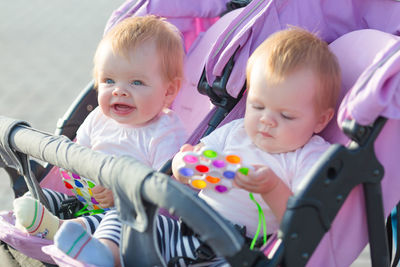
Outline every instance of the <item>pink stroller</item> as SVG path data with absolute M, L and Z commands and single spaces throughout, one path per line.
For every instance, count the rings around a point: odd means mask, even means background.
M 188 42 L 189 50 L 186 64 L 188 84 L 183 88 L 181 98 L 190 97 L 198 83 L 202 91 L 208 94 L 216 108 L 209 112 L 208 98 L 199 99 L 201 113 L 212 128 L 217 125 L 221 114 L 229 112 L 226 121 L 243 115 L 244 65 L 248 56 L 266 36 L 288 24 L 295 24 L 312 30 L 319 29 L 320 36 L 327 40 L 338 57 L 343 71 L 343 88 L 348 91 L 339 109 L 338 120 L 340 124 L 347 119 L 355 119 L 342 125 L 345 134 L 341 132 L 336 124 L 332 123 L 324 134 L 327 139 L 335 143 L 309 175 L 309 182 L 302 191 L 291 199 L 278 235 L 261 251 L 251 251 L 243 245 L 242 237 L 224 223 L 216 213 L 209 209 L 191 192 L 171 181 L 167 176 L 144 168 L 142 177 L 152 176 L 137 186 L 143 187 L 142 197 L 150 203 L 146 205 L 147 214 L 142 213 L 141 198 L 132 193 L 134 189 L 121 190 L 129 175 L 129 168 L 142 168 L 139 164 L 129 159 L 97 158 L 86 150 L 79 154 L 79 159 L 89 159 L 95 164 L 89 169 L 71 155 L 75 155 L 74 145 L 62 138 L 43 135 L 16 122 L 2 119 L 4 159 L 8 166 L 13 166 L 13 150 L 40 158 L 58 166 L 73 169 L 84 176 L 97 177 L 100 182 L 111 187 L 122 200 L 135 195 L 118 208 L 132 211 L 139 216 L 145 216 L 151 223 L 158 206 L 174 210 L 196 228 L 215 251 L 232 265 L 282 266 L 347 266 L 355 259 L 367 242 L 367 220 L 373 266 L 385 266 L 389 264 L 384 223 L 384 219 L 400 198 L 396 193 L 395 164 L 398 142 L 392 141 L 399 133 L 399 94 L 397 88 L 399 67 L 399 43 L 397 37 L 387 33 L 396 33 L 400 27 L 387 16 L 383 22 L 381 10 L 389 10 L 395 15 L 400 6 L 392 1 L 337 1 L 334 5 L 321 1 L 302 3 L 298 1 L 252 1 L 248 6 L 230 12 L 221 18 L 203 34 L 198 35 L 194 43 Z M 121 253 L 126 265 L 163 265 L 152 238 L 154 233 L 150 226 L 145 232 L 139 232 L 130 227 L 135 217 L 124 218 L 126 223 Z M 159 10 L 169 10 L 165 5 L 153 6 L 151 1 L 140 1 L 134 5 L 128 1 L 113 15 L 109 25 L 127 16 L 149 13 L 160 14 Z M 38 259 L 62 265 L 74 263 L 49 245 Z M 114 173 L 109 170 L 99 173 L 97 163 L 105 159 L 112 166 L 119 166 L 122 173 Z M 207 125 L 202 121 L 190 141 L 196 142 L 199 136 L 210 131 L 205 129 Z M 196 20 L 205 31 L 216 19 Z M 173 198 L 177 193 L 188 199 L 184 206 Z M 173 108 L 188 112 L 188 107 L 177 102 Z M 369 30 L 347 33 L 362 28 L 373 28 L 381 31 Z M 222 7 L 227 1 L 212 2 Z M 190 211 L 194 208 L 200 212 L 194 216 Z M 352 141 L 347 148 L 340 145 L 348 143 L 350 137 Z M 197 115 L 197 109 L 193 109 L 188 113 Z M 187 128 L 193 130 L 198 121 Z M 314 16 L 305 16 L 312 11 Z M 39 143 L 46 144 L 39 149 Z

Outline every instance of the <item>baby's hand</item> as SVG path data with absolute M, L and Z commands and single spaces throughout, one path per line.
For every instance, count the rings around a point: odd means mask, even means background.
M 249 169 L 247 176 L 239 172 L 236 175 L 234 181 L 234 185 L 247 191 L 255 193 L 264 194 L 271 192 L 279 183 L 280 179 L 268 166 L 262 165 L 253 165 L 254 169 Z
M 174 156 L 172 163 L 172 169 L 173 175 L 176 179 L 182 183 L 183 183 L 187 184 L 189 181 L 190 180 L 185 177 L 183 177 L 179 174 L 178 170 L 179 166 L 183 165 L 184 164 L 182 158 L 182 153 L 190 151 L 199 151 L 203 145 L 200 143 L 199 145 L 193 146 L 189 144 L 185 144 L 181 147 L 179 152 Z
M 111 190 L 99 185 L 97 185 L 91 189 L 93 194 L 93 196 L 99 203 L 102 208 L 109 208 L 114 206 L 114 201 L 113 194 L 112 190 Z

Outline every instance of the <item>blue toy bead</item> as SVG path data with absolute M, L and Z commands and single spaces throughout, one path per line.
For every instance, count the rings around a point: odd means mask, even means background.
M 78 200 L 84 203 L 88 202 L 82 197 L 83 196 L 77 195 L 75 196 L 79 199 Z
M 194 175 L 194 171 L 192 169 L 188 168 L 181 168 L 179 171 L 180 174 L 187 177 L 190 177 Z
M 84 186 L 82 183 L 77 180 L 74 181 L 76 186 L 80 188 L 83 188 Z
M 232 179 L 235 177 L 235 172 L 231 171 L 227 171 L 223 172 L 223 175 L 225 178 Z

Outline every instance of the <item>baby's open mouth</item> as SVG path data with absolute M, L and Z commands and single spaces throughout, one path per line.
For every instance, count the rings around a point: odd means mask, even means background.
M 130 112 L 134 110 L 135 108 L 132 106 L 131 106 L 124 104 L 113 104 L 112 107 L 115 112 L 119 114 L 125 114 Z

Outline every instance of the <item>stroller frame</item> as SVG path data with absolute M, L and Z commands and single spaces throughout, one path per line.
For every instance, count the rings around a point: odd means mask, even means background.
M 190 225 L 197 229 L 218 255 L 224 256 L 232 266 L 242 266 L 246 263 L 252 266 L 305 266 L 310 257 L 325 233 L 352 188 L 361 183 L 364 183 L 365 197 L 367 205 L 369 230 L 371 245 L 371 258 L 373 266 L 389 266 L 389 258 L 385 227 L 380 182 L 383 176 L 383 168 L 374 155 L 373 146 L 375 140 L 387 120 L 381 117 L 371 126 L 361 126 L 351 121 L 344 125 L 345 131 L 353 140 L 347 148 L 341 145 L 335 144 L 324 154 L 308 177 L 309 186 L 290 199 L 277 237 L 280 242 L 267 259 L 259 252 L 250 250 L 243 245 L 243 238 L 206 204 L 186 187 L 153 170 L 146 170 L 140 183 L 142 200 L 145 204 L 149 221 L 153 221 L 158 207 L 175 210 Z M 101 169 L 96 163 L 92 170 L 72 158 L 58 157 L 54 151 L 66 148 L 67 154 L 72 155 L 76 145 L 64 137 L 50 136 L 30 128 L 22 123 L 16 122 L 0 116 L 0 125 L 4 125 L 8 122 L 12 128 L 7 137 L 10 147 L 14 150 L 64 168 L 71 169 L 80 174 L 98 178 L 101 183 L 113 189 L 123 203 L 117 209 L 132 210 L 132 205 L 135 201 L 127 184 L 132 181 L 126 177 L 105 171 L 103 166 L 103 172 L 93 176 L 93 169 Z M 144 232 L 137 231 L 129 225 L 124 225 L 124 235 L 121 250 L 124 259 L 128 262 L 143 253 L 147 254 L 151 251 L 158 251 L 154 243 L 154 224 Z M 114 167 L 124 163 L 125 168 L 143 169 L 142 165 L 131 159 L 119 158 L 115 161 L 105 155 L 93 162 L 102 162 L 106 161 Z M 139 262 L 145 266 L 163 263 L 157 254 L 152 257 L 143 257 L 152 261 Z M 216 224 L 211 228 L 199 224 L 200 218 L 207 218 Z M 358 179 L 345 179 L 359 173 L 360 166 L 365 166 L 367 162 L 367 167 Z M 160 189 L 165 183 L 172 184 L 172 188 L 165 191 Z M 193 219 L 193 210 L 201 210 L 205 212 Z M 177 200 L 171 197 L 178 194 L 185 197 L 185 201 Z M 49 145 L 41 149 L 46 139 L 50 139 Z M 87 157 L 94 157 L 90 151 L 84 151 Z M 209 233 L 210 229 L 218 229 L 219 234 L 215 232 Z M 159 198 L 160 192 L 164 192 L 166 197 Z M 142 246 L 138 250 L 138 243 L 153 247 Z M 352 164 L 346 163 L 349 158 L 353 160 Z M 311 218 L 306 224 L 303 218 Z M 0 132 L 0 136 L 4 136 L 5 132 Z M 354 157 L 357 161 L 354 165 Z
M 366 126 L 360 125 L 353 121 L 344 122 L 343 130 L 352 141 L 347 147 L 340 145 L 334 145 L 327 151 L 307 177 L 308 186 L 290 199 L 277 239 L 279 242 L 272 244 L 274 253 L 268 253 L 268 260 L 259 253 L 250 252 L 244 247 L 241 239 L 230 226 L 225 227 L 223 220 L 216 215 L 205 211 L 205 218 L 211 214 L 209 219 L 215 223 L 216 227 L 224 229 L 221 239 L 228 242 L 222 246 L 207 229 L 201 228 L 201 233 L 219 255 L 226 257 L 233 266 L 241 266 L 245 264 L 259 266 L 305 266 L 325 233 L 329 230 L 333 220 L 352 189 L 359 184 L 363 184 L 367 210 L 368 230 L 371 247 L 371 258 L 373 266 L 388 266 L 390 262 L 385 227 L 385 220 L 383 208 L 381 182 L 384 172 L 383 167 L 376 158 L 373 144 L 386 123 L 386 118 L 380 117 L 372 125 Z M 16 151 L 17 157 L 21 159 L 20 155 L 29 155 L 67 169 L 71 169 L 81 175 L 94 177 L 98 176 L 101 183 L 111 187 L 125 203 L 124 207 L 134 211 L 137 207 L 130 207 L 138 199 L 133 199 L 130 191 L 122 185 L 126 182 L 124 177 L 113 173 L 98 173 L 87 168 L 72 158 L 64 159 L 58 156 L 53 145 L 68 146 L 72 150 L 76 149 L 75 145 L 60 137 L 48 136 L 26 126 L 25 122 L 11 121 L 6 118 L 0 118 L 0 135 L 2 142 L 0 147 L 7 151 Z M 159 173 L 147 170 L 143 176 L 143 182 L 139 185 L 143 204 L 149 209 L 148 220 L 152 221 L 158 206 L 179 212 L 182 207 L 171 199 L 170 203 L 162 202 L 153 195 L 159 188 L 160 184 L 168 183 L 166 176 Z M 143 234 L 133 229 L 128 221 L 124 231 L 128 233 L 124 240 L 144 240 L 143 244 L 153 246 L 152 242 L 154 233 L 150 226 Z M 72 115 L 59 123 L 59 133 L 67 133 L 76 126 Z M 189 193 L 181 185 L 172 183 L 175 191 L 184 192 L 185 196 L 207 211 L 207 206 Z M 113 166 L 124 163 L 130 168 L 134 165 L 143 168 L 135 162 L 119 158 L 116 162 L 106 157 L 103 160 Z M 78 101 L 76 105 L 81 107 L 84 113 L 91 104 Z M 123 253 L 128 261 L 141 253 L 149 253 L 143 250 L 137 254 Z M 129 241 L 126 241 L 121 248 L 123 252 L 129 251 Z M 163 264 L 156 252 L 153 259 L 157 259 L 153 263 Z M 84 151 L 87 157 L 94 157 L 90 152 Z M 193 222 L 196 226 L 196 220 L 188 218 L 188 222 Z M 38 148 L 44 141 L 46 148 Z M 46 139 L 51 139 L 52 145 L 46 143 Z M 30 139 L 36 140 L 28 143 L 24 138 Z M 13 162 L 14 166 L 20 166 L 20 162 Z M 309 219 L 306 224 L 301 218 Z M 164 195 L 167 200 L 170 191 Z M 86 95 L 82 95 L 81 100 L 86 99 Z M 354 161 L 348 164 L 350 158 Z M 151 262 L 141 262 L 146 265 Z M 88 89 L 89 94 L 93 91 Z
M 318 162 L 318 168 L 313 169 L 309 175 L 308 187 L 299 194 L 289 199 L 287 210 L 284 216 L 281 229 L 278 236 L 285 245 L 285 253 L 282 259 L 286 266 L 295 266 L 301 262 L 301 266 L 305 265 L 325 233 L 328 231 L 334 218 L 352 189 L 359 184 L 363 184 L 366 204 L 372 266 L 389 266 L 390 262 L 388 244 L 386 234 L 385 221 L 382 198 L 381 182 L 384 171 L 374 152 L 374 143 L 385 123 L 387 118 L 379 117 L 372 126 L 362 126 L 352 121 L 346 121 L 343 126 L 343 130 L 352 141 L 347 147 L 337 144 L 332 145 Z M 364 168 L 360 175 L 360 167 Z M 305 222 L 304 218 L 310 219 Z

